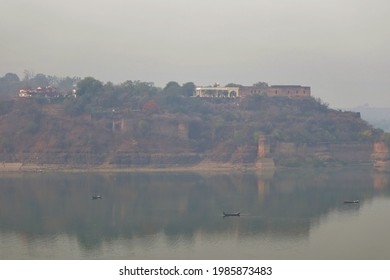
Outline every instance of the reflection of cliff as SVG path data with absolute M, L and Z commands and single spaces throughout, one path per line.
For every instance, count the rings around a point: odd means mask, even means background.
M 373 174 L 373 185 L 374 189 L 381 191 L 381 190 L 386 189 L 389 185 L 389 178 L 388 174 L 379 172 Z
M 229 175 L 169 174 L 28 174 L 10 177 L 4 176 L 0 177 L 0 231 L 15 231 L 29 237 L 51 235 L 62 233 L 77 236 L 81 244 L 87 248 L 97 246 L 102 242 L 119 238 L 130 239 L 163 232 L 170 238 L 185 236 L 190 239 L 199 234 L 218 234 L 233 233 L 237 235 L 247 235 L 270 234 L 281 237 L 307 235 L 312 222 L 325 215 L 332 209 L 342 209 L 342 201 L 351 198 L 363 200 L 375 194 L 378 189 L 382 192 L 388 191 L 388 175 L 382 173 L 379 180 L 377 175 L 366 170 L 299 171 L 277 171 L 274 175 L 238 174 Z M 241 211 L 242 217 L 235 219 L 223 219 L 220 214 L 224 211 Z M 102 200 L 91 200 L 91 195 L 98 193 L 104 196 Z

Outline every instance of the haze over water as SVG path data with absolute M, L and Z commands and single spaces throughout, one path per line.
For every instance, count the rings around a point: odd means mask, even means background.
M 390 254 L 388 213 L 390 209 L 389 184 L 390 174 L 373 172 L 369 167 L 301 170 L 279 170 L 272 174 L 239 173 L 231 174 L 161 173 L 113 173 L 109 174 L 91 173 L 4 173 L 0 178 L 0 259 L 390 259 Z M 222 212 L 242 212 L 240 217 L 222 218 Z M 360 200 L 360 204 L 343 204 L 345 200 Z M 102 195 L 102 200 L 91 200 L 94 194 Z

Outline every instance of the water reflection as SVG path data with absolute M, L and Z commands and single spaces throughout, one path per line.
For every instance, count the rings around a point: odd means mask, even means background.
M 279 170 L 272 174 L 241 173 L 233 174 L 156 173 L 148 174 L 135 173 L 131 174 L 118 173 L 108 174 L 93 173 L 89 174 L 3 174 L 0 178 L 0 213 L 1 249 L 0 258 L 100 258 L 95 253 L 110 249 L 112 258 L 140 258 L 145 251 L 154 251 L 150 254 L 156 258 L 169 250 L 171 258 L 188 258 L 194 244 L 217 244 L 223 240 L 234 241 L 272 238 L 273 242 L 307 241 L 311 231 L 320 225 L 322 220 L 332 213 L 345 213 L 355 216 L 364 204 L 379 196 L 389 197 L 389 175 L 362 168 L 363 169 Z M 56 244 L 60 247 L 76 241 L 82 253 L 74 255 L 56 250 L 37 255 L 32 254 L 18 255 L 18 246 L 30 245 L 38 240 L 44 252 L 45 243 Z M 240 217 L 222 218 L 222 212 L 242 212 Z M 344 205 L 343 200 L 361 200 L 359 205 Z M 126 251 L 118 250 L 115 256 L 117 242 L 128 247 Z M 7 247 L 7 242 L 18 242 L 14 250 Z M 102 200 L 91 200 L 94 194 L 102 195 Z M 136 250 L 141 244 L 142 252 Z M 204 258 L 210 256 L 205 253 Z

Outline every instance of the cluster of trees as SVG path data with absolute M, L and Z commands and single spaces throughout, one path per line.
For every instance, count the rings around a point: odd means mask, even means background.
M 14 96 L 18 94 L 20 89 L 35 89 L 39 87 L 44 87 L 51 86 L 58 89 L 58 91 L 65 95 L 71 92 L 82 79 L 78 77 L 61 77 L 46 75 L 41 73 L 35 74 L 31 71 L 26 70 L 22 79 L 20 79 L 18 75 L 14 73 L 8 73 L 0 78 L 0 96 Z
M 163 88 L 156 87 L 152 82 L 133 81 L 129 80 L 117 85 L 110 82 L 104 83 L 92 77 L 87 77 L 77 82 L 77 98 L 72 100 L 67 100 L 67 112 L 77 115 L 86 112 L 93 112 L 109 110 L 114 108 L 119 110 L 123 109 L 136 110 L 141 110 L 145 109 L 149 112 L 158 112 L 160 107 L 165 110 L 170 110 L 178 106 L 184 102 L 184 100 L 193 95 L 195 88 L 195 83 L 189 82 L 181 85 L 176 82 L 170 82 Z
M 12 95 L 19 91 L 20 85 L 20 81 L 19 76 L 13 73 L 7 73 L 7 74 L 0 78 L 0 96 L 8 95 Z

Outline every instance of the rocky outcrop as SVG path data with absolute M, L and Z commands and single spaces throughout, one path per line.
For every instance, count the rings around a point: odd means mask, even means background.
M 373 148 L 371 143 L 337 143 L 299 144 L 288 142 L 279 142 L 274 144 L 272 154 L 277 165 L 288 166 L 311 165 L 323 165 L 346 164 L 351 164 L 370 163 Z
M 267 140 L 265 136 L 261 134 L 260 133 L 258 141 L 257 154 L 256 169 L 261 170 L 274 169 L 275 165 L 274 161 L 270 152 L 270 144 Z
M 373 152 L 371 156 L 371 158 L 373 162 L 375 168 L 379 170 L 390 170 L 390 150 L 387 144 L 383 142 L 375 142 L 373 146 Z
M 265 136 L 260 136 L 257 147 L 248 145 L 243 145 L 236 147 L 232 153 L 224 153 L 217 150 L 212 153 L 208 153 L 186 152 L 182 151 L 175 153 L 170 152 L 162 153 L 156 152 L 148 153 L 140 151 L 115 151 L 107 153 L 67 152 L 60 150 L 55 150 L 40 152 L 27 152 L 16 154 L 11 153 L 2 155 L 3 162 L 19 162 L 25 164 L 51 164 L 69 166 L 98 166 L 105 165 L 121 167 L 136 167 L 145 166 L 156 167 L 179 166 L 189 166 L 196 165 L 205 160 L 207 160 L 217 163 L 230 163 L 236 165 L 240 165 L 251 166 L 257 169 L 271 169 L 277 166 L 286 166 L 295 167 L 309 165 L 318 165 L 357 164 L 361 163 L 366 164 L 372 163 L 379 169 L 390 169 L 390 148 L 384 143 L 379 142 L 372 145 L 368 143 L 321 144 L 313 145 L 306 144 L 300 145 L 289 142 L 285 142 L 269 143 Z M 216 153 L 220 157 L 215 157 Z
M 34 103 L 26 99 L 0 104 L 0 163 L 14 163 L 43 165 L 50 164 L 68 166 L 93 167 L 98 166 L 137 167 L 194 166 L 204 162 L 262 169 L 273 168 L 277 166 L 299 166 L 368 163 L 374 162 L 378 166 L 385 166 L 390 159 L 388 146 L 383 143 L 374 143 L 375 139 L 380 139 L 381 134 L 361 120 L 357 114 L 340 112 L 329 109 L 311 99 L 299 100 L 258 97 L 245 100 L 211 102 L 197 99 L 183 100 L 173 108 L 169 106 L 159 112 L 151 112 L 122 108 L 97 107 L 95 111 L 84 113 L 77 111 L 77 107 L 69 107 L 64 104 L 46 104 Z M 336 138 L 339 142 L 334 144 Z

